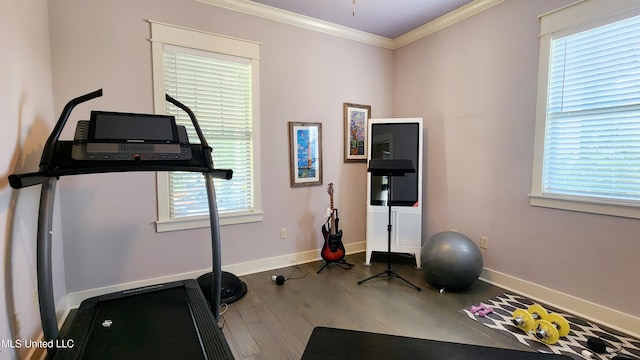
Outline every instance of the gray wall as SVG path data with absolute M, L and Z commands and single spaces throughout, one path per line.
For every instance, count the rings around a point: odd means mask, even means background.
M 538 1 L 510 0 L 402 48 L 395 52 L 395 87 L 394 116 L 424 116 L 426 129 L 425 202 L 427 207 L 424 220 L 426 237 L 443 230 L 456 229 L 478 242 L 481 236 L 489 237 L 489 250 L 483 251 L 485 267 L 635 316 L 640 316 L 638 305 L 640 290 L 632 279 L 640 270 L 637 256 L 640 252 L 640 220 L 534 207 L 530 206 L 528 196 L 531 186 L 539 43 L 538 39 L 539 23 L 537 16 L 572 2 L 553 0 Z
M 0 265 L 0 338 L 4 341 L 14 339 L 36 339 L 41 333 L 37 303 L 34 298 L 36 289 L 36 232 L 40 186 L 16 190 L 10 189 L 7 177 L 13 173 L 37 171 L 43 145 L 56 119 L 53 112 L 52 80 L 47 3 L 39 0 L 21 1 L 0 1 L 0 39 L 3 49 L 0 59 Z M 54 296 L 58 302 L 66 293 L 62 255 L 62 244 L 60 228 L 60 207 L 58 202 L 55 207 L 57 211 L 53 224 L 53 264 L 55 273 Z M 30 349 L 1 348 L 0 359 L 23 358 Z
M 573 1 L 569 0 L 510 0 L 420 40 L 394 52 L 218 8 L 193 1 L 42 1 L 0 2 L 0 39 L 5 47 L 0 70 L 0 104 L 1 124 L 0 231 L 2 235 L 3 295 L 0 299 L 0 338 L 37 337 L 40 321 L 32 294 L 35 289 L 35 229 L 39 186 L 18 192 L 10 190 L 5 177 L 14 172 L 36 170 L 43 144 L 61 109 L 70 98 L 104 87 L 104 97 L 76 109 L 74 120 L 85 119 L 90 109 L 152 112 L 150 28 L 145 18 L 261 42 L 262 179 L 264 222 L 223 227 L 223 263 L 227 265 L 317 249 L 321 244 L 318 227 L 328 201 L 324 187 L 289 188 L 287 121 L 323 122 L 324 180 L 336 183 L 336 198 L 347 243 L 364 241 L 366 165 L 342 163 L 342 102 L 372 105 L 373 117 L 425 117 L 425 238 L 439 231 L 455 228 L 478 241 L 481 235 L 490 238 L 490 248 L 483 253 L 486 267 L 636 316 L 640 292 L 633 277 L 638 271 L 640 221 L 635 220 L 531 207 L 526 194 L 530 191 L 538 56 L 538 15 Z M 54 229 L 56 299 L 70 292 L 207 268 L 210 260 L 207 229 L 158 234 L 153 230 L 156 217 L 155 175 L 140 173 L 80 176 L 59 181 L 58 209 Z M 289 239 L 279 240 L 279 227 L 289 227 Z M 73 121 L 64 136 L 72 137 Z M 11 318 L 18 312 L 19 326 Z
M 371 105 L 373 116 L 390 116 L 393 96 L 393 56 L 392 51 L 192 1 L 167 0 L 121 1 L 95 1 L 74 0 L 50 2 L 50 24 L 56 113 L 71 98 L 99 88 L 105 88 L 103 97 L 77 109 L 77 120 L 88 115 L 89 109 L 107 109 L 137 112 L 152 112 L 151 47 L 148 19 L 260 42 L 261 46 L 261 136 L 263 223 L 224 226 L 221 231 L 222 238 L 223 266 L 317 249 L 322 246 L 320 227 L 329 201 L 325 185 L 333 181 L 336 192 L 335 204 L 340 210 L 345 243 L 364 242 L 366 189 L 366 172 L 364 163 L 343 164 L 343 101 Z M 210 266 L 209 229 L 156 233 L 153 223 L 156 219 L 156 186 L 153 172 L 81 176 L 63 179 L 60 184 L 67 286 L 70 292 L 203 269 Z M 324 186 L 293 189 L 289 187 L 288 121 L 323 122 Z M 280 227 L 288 227 L 288 239 L 279 239 Z

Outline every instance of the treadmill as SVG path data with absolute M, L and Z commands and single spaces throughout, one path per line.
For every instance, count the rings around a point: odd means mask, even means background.
M 45 145 L 37 172 L 9 175 L 11 188 L 17 189 L 42 184 L 37 231 L 37 278 L 40 313 L 45 341 L 55 345 L 47 350 L 48 359 L 233 359 L 233 355 L 218 324 L 221 289 L 221 262 L 219 222 L 213 178 L 231 179 L 234 171 L 214 168 L 210 149 L 194 115 L 190 109 L 167 94 L 165 100 L 188 113 L 201 144 L 189 144 L 183 129 L 173 123 L 172 135 L 181 149 L 177 153 L 172 146 L 134 143 L 124 145 L 125 151 L 112 145 L 119 139 L 103 139 L 107 145 L 98 147 L 99 156 L 87 154 L 86 129 L 76 130 L 76 138 L 72 141 L 60 141 L 59 137 L 71 112 L 76 105 L 102 96 L 102 89 L 73 99 L 67 103 Z M 94 297 L 83 301 L 62 338 L 58 329 L 53 290 L 51 252 L 53 208 L 56 183 L 61 176 L 130 171 L 185 171 L 202 173 L 205 179 L 210 215 L 212 255 L 211 291 L 210 302 L 206 300 L 197 281 L 192 279 L 161 284 Z M 136 118 L 143 123 L 148 120 L 176 121 L 170 116 L 115 113 L 108 113 L 121 120 L 127 116 Z M 87 126 L 86 122 L 80 121 L 78 127 Z M 89 132 L 96 131 L 89 126 Z M 168 155 L 161 152 L 168 149 Z

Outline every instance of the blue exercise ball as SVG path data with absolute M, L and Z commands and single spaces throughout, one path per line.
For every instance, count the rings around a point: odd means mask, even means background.
M 461 290 L 469 286 L 478 279 L 483 267 L 483 261 L 481 252 L 474 242 L 466 236 L 460 233 L 452 231 L 446 231 L 435 234 L 422 246 L 421 257 L 426 281 L 431 285 L 437 288 L 452 290 Z

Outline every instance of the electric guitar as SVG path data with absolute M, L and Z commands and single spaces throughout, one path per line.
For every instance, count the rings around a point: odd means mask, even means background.
M 324 240 L 324 244 L 321 251 L 321 257 L 328 262 L 334 262 L 341 261 L 345 255 L 345 249 L 341 239 L 342 239 L 342 230 L 338 230 L 338 224 L 339 220 L 338 215 L 338 211 L 334 207 L 333 193 L 334 195 L 333 183 L 329 183 L 327 191 L 330 197 L 330 207 L 327 211 L 327 221 L 323 224 L 322 229 Z

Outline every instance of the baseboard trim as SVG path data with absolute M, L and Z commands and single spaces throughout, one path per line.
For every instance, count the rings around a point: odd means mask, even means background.
M 212 270 L 210 268 L 200 270 L 136 281 L 103 287 L 68 293 L 63 298 L 58 304 L 56 311 L 59 319 L 64 319 L 70 310 L 79 307 L 81 302 L 89 298 L 102 295 L 134 288 L 143 287 L 166 282 L 177 281 L 196 278 Z M 271 270 L 298 264 L 302 264 L 315 261 L 320 260 L 320 249 L 317 249 L 298 253 L 295 253 L 274 257 L 223 266 L 221 270 L 229 272 L 239 276 Z M 344 245 L 347 254 L 364 252 L 366 247 L 366 242 L 349 243 Z
M 544 303 L 562 310 L 636 337 L 640 337 L 640 318 L 591 302 L 494 270 L 485 267 L 481 273 L 480 280 Z M 77 308 L 83 300 L 89 298 L 123 290 L 167 282 L 196 278 L 212 270 L 208 268 L 195 271 L 132 282 L 68 293 L 58 304 L 56 311 L 61 323 L 71 309 Z M 320 249 L 313 250 L 223 266 L 223 271 L 227 271 L 239 276 L 271 270 L 320 260 Z M 366 251 L 366 242 L 361 242 L 345 244 L 345 248 L 347 255 Z
M 640 318 L 585 300 L 549 288 L 490 269 L 484 268 L 480 276 L 480 280 L 541 302 L 558 309 L 636 337 L 640 338 Z
M 223 270 L 233 273 L 239 276 L 276 269 L 297 264 L 301 264 L 316 261 L 321 259 L 320 254 L 321 249 L 314 250 L 268 258 L 225 266 L 223 266 Z M 350 254 L 364 252 L 366 248 L 366 242 L 360 242 L 344 244 L 346 254 Z

